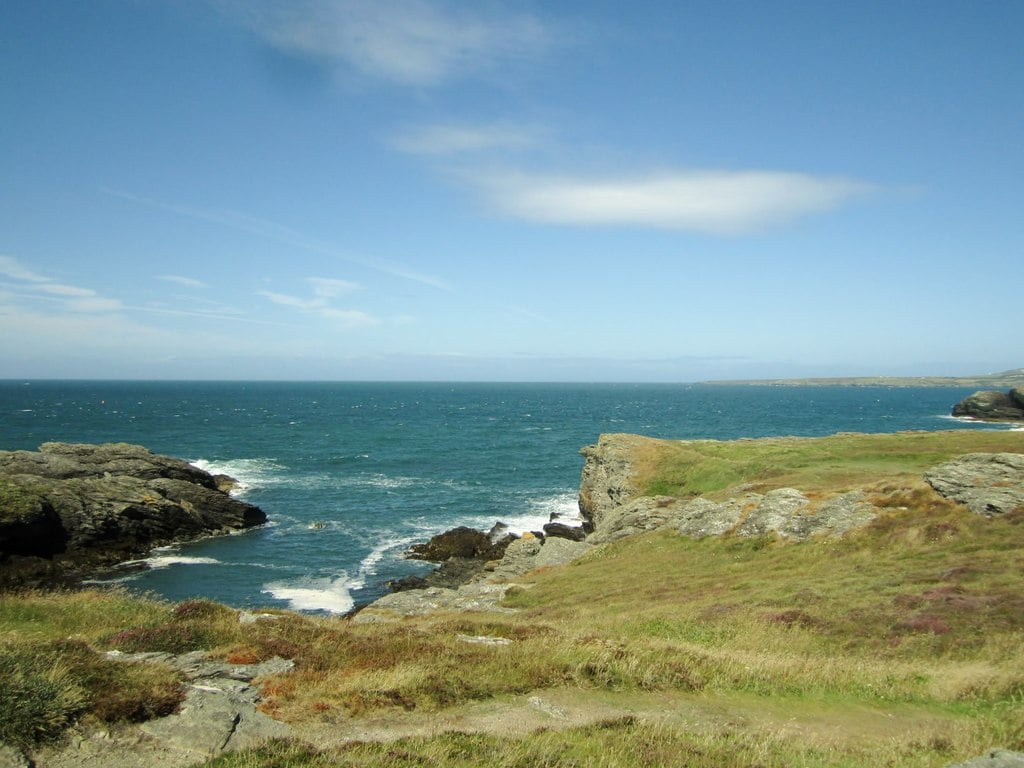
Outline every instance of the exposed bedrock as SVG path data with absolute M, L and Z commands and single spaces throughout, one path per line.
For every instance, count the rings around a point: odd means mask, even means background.
M 1024 507 L 1024 455 L 1012 453 L 976 453 L 964 455 L 936 467 L 925 473 L 925 481 L 941 495 L 967 505 L 975 513 L 988 517 L 999 516 Z
M 215 477 L 179 459 L 156 455 L 140 446 L 121 443 L 97 445 L 46 443 L 37 451 L 0 451 L 0 586 L 69 582 L 93 568 L 109 565 L 147 553 L 153 547 L 251 527 L 267 521 L 261 509 L 232 498 L 222 489 L 229 478 Z
M 594 532 L 585 539 L 590 544 L 600 544 L 649 530 L 669 527 L 694 538 L 727 534 L 745 536 L 772 534 L 795 541 L 817 535 L 840 535 L 870 522 L 879 512 L 865 492 L 856 489 L 832 495 L 817 493 L 810 498 L 798 489 L 784 487 L 757 493 L 741 490 L 723 499 L 641 495 L 635 484 L 637 458 L 655 448 L 643 445 L 643 438 L 629 435 L 603 435 L 598 443 L 581 451 L 586 458 L 580 488 L 581 512 L 593 523 Z M 963 504 L 976 513 L 990 518 L 1024 508 L 1024 455 L 1013 453 L 977 453 L 964 455 L 928 470 L 923 478 L 938 494 Z

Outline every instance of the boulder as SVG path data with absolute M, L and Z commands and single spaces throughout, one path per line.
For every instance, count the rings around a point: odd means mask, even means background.
M 543 526 L 543 530 L 546 540 L 552 538 L 560 538 L 575 541 L 581 541 L 586 537 L 586 533 L 582 527 L 578 526 L 571 526 L 558 522 L 549 522 Z
M 995 517 L 1024 507 L 1024 454 L 1006 453 L 976 453 L 964 455 L 929 470 L 924 475 L 925 481 L 942 496 L 966 504 L 974 513 L 988 517 Z
M 72 583 L 80 574 L 145 554 L 154 547 L 250 527 L 267 521 L 261 509 L 232 498 L 218 488 L 218 479 L 182 460 L 155 455 L 141 446 L 125 444 L 81 445 L 46 443 L 37 451 L 0 451 L 0 585 Z
M 566 564 L 581 557 L 592 549 L 592 545 L 583 541 L 573 540 L 565 538 L 555 537 L 546 539 L 543 545 L 533 558 L 533 568 L 549 567 Z
M 486 561 L 502 558 L 506 547 L 517 537 L 502 530 L 497 525 L 488 533 L 464 526 L 457 527 L 436 535 L 424 543 L 416 544 L 411 547 L 406 556 L 410 558 L 435 562 L 443 562 L 451 558 L 474 559 Z
M 952 410 L 952 416 L 967 417 L 990 421 L 1011 421 L 1024 420 L 1024 399 L 1019 389 L 1013 389 L 1009 393 L 996 391 L 977 391 L 955 405 Z
M 947 768 L 1024 768 L 1024 752 L 996 749 L 992 749 L 986 755 L 961 763 L 950 764 Z

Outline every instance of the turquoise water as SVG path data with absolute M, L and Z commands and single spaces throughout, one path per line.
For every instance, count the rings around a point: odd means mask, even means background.
M 237 606 L 289 606 L 300 610 L 343 611 L 384 594 L 383 580 L 423 571 L 427 566 L 401 558 L 407 545 L 458 524 L 486 528 L 500 519 L 518 530 L 539 529 L 551 513 L 573 514 L 582 461 L 578 450 L 604 432 L 632 432 L 667 438 L 728 438 L 779 435 L 823 435 L 841 431 L 885 432 L 909 429 L 992 428 L 949 419 L 950 407 L 972 390 L 945 388 L 793 388 L 674 385 L 543 384 L 60 382 L 0 382 L 0 449 L 34 449 L 46 441 L 138 443 L 242 480 L 240 498 L 262 507 L 272 521 L 259 529 L 154 552 L 149 570 L 125 578 L 125 587 L 178 599 L 202 595 Z

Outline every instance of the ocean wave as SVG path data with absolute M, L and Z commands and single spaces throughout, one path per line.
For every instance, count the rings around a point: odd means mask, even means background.
M 218 565 L 222 563 L 215 558 L 205 557 L 198 557 L 179 555 L 157 555 L 138 561 L 131 561 L 144 563 L 151 569 L 156 569 L 169 567 L 173 565 Z
M 333 579 L 326 578 L 320 579 L 306 578 L 293 582 L 272 582 L 263 585 L 261 592 L 279 600 L 286 601 L 292 610 L 307 611 L 322 611 L 334 614 L 343 614 L 354 608 L 354 601 L 349 591 L 347 575 Z
M 1015 426 L 1015 422 L 1009 421 L 988 421 L 969 416 L 955 416 L 947 414 L 939 414 L 937 418 L 954 421 L 966 425 L 970 425 L 979 429 L 1019 431 L 1022 428 Z
M 381 473 L 375 473 L 366 475 L 355 475 L 335 479 L 337 485 L 355 487 L 369 487 L 381 489 L 395 489 L 412 487 L 426 483 L 419 478 L 400 476 L 391 476 Z
M 289 475 L 286 468 L 272 458 L 233 459 L 212 461 L 200 458 L 189 462 L 194 466 L 211 474 L 224 474 L 236 480 L 239 485 L 231 491 L 231 495 L 240 495 L 252 489 L 289 482 Z
M 351 589 L 365 589 L 368 579 L 376 574 L 378 565 L 390 551 L 400 549 L 404 551 L 409 545 L 418 540 L 417 536 L 394 536 L 385 539 L 372 548 L 370 552 L 360 563 L 356 577 L 349 581 L 347 586 Z
M 507 525 L 510 532 L 520 535 L 528 531 L 541 531 L 544 525 L 553 519 L 570 526 L 576 526 L 583 523 L 579 513 L 577 493 L 566 491 L 552 495 L 528 499 L 525 510 L 514 514 L 502 516 L 500 520 Z M 477 517 L 471 522 L 474 526 L 486 531 L 496 521 L 492 518 Z

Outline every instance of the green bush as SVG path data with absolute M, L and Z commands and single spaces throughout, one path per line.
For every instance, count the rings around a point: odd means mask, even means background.
M 39 652 L 30 648 L 0 647 L 0 741 L 24 748 L 57 739 L 66 727 L 88 708 L 88 694 L 71 670 L 52 654 Z

